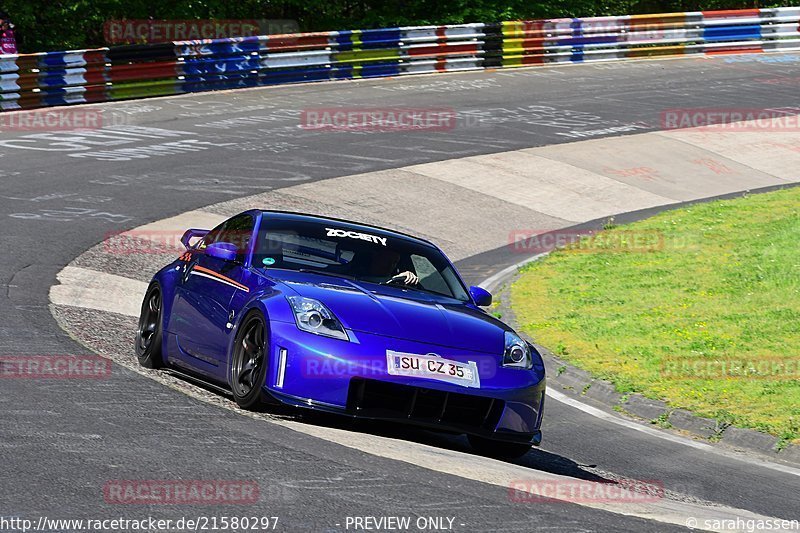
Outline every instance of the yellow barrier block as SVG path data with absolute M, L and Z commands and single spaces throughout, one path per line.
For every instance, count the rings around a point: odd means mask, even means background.
M 503 56 L 502 63 L 502 67 L 517 67 L 524 66 L 522 56 L 508 56 L 510 57 Z
M 666 14 L 658 14 L 636 15 L 631 16 L 628 22 L 629 27 L 631 31 L 646 32 L 655 32 L 673 29 L 683 29 L 687 27 L 688 18 L 685 13 L 670 13 Z
M 626 55 L 628 57 L 644 58 L 651 57 L 658 57 L 684 55 L 686 52 L 686 44 L 676 44 L 678 45 L 666 46 L 651 46 L 640 48 L 628 48 Z
M 502 34 L 506 37 L 521 37 L 524 33 L 524 26 L 522 22 L 516 21 L 506 21 L 501 24 Z
M 507 55 L 505 53 L 502 57 L 502 67 L 517 67 L 537 65 L 541 65 L 545 63 L 544 59 L 546 54 L 539 52 L 531 52 L 531 53 Z
M 362 42 L 360 38 L 361 34 L 361 30 L 353 30 L 351 36 L 351 41 L 354 49 L 360 48 L 362 44 Z
M 661 57 L 675 55 L 682 55 L 686 53 L 685 51 L 686 45 L 673 45 L 671 46 L 645 47 L 639 48 L 629 48 L 625 56 L 633 58 Z

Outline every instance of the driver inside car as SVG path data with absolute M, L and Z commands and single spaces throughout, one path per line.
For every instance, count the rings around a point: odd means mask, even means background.
M 389 250 L 381 250 L 380 252 L 371 254 L 368 266 L 365 270 L 365 275 L 357 276 L 362 280 L 376 283 L 387 284 L 395 283 L 411 286 L 416 286 L 419 282 L 419 278 L 414 272 L 407 270 L 397 273 L 401 257 L 399 253 Z

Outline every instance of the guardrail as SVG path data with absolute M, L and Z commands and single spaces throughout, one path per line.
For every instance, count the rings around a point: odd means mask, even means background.
M 14 110 L 276 84 L 513 67 L 547 64 L 622 60 L 632 58 L 800 50 L 800 7 L 562 19 L 338 31 L 168 43 L 22 55 L 0 55 L 0 110 Z

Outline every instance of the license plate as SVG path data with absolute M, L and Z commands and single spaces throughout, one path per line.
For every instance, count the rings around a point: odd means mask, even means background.
M 387 367 L 389 375 L 425 378 L 455 384 L 462 386 L 476 388 L 480 388 L 480 380 L 476 363 L 471 361 L 466 363 L 447 359 L 433 355 L 423 355 L 398 352 L 387 350 Z

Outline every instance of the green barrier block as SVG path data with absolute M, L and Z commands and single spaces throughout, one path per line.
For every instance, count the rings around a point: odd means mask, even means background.
M 109 90 L 109 99 L 114 100 L 158 96 L 163 96 L 177 94 L 182 92 L 179 88 L 179 82 L 175 79 L 113 84 Z

